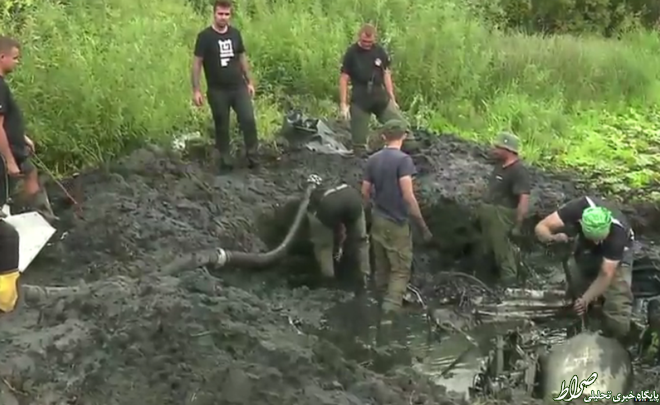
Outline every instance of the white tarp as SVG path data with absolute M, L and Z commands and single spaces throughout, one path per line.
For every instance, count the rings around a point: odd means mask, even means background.
M 3 220 L 13 226 L 18 232 L 20 236 L 19 272 L 23 272 L 29 266 L 39 253 L 46 245 L 55 232 L 55 230 L 38 212 L 29 212 L 16 215 L 10 215 L 9 207 L 6 205 L 1 209 L 6 216 Z

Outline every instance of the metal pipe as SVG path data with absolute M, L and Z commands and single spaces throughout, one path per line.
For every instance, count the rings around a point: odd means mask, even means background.
M 231 251 L 220 248 L 200 251 L 188 254 L 176 260 L 162 269 L 161 272 L 168 274 L 210 265 L 214 266 L 218 268 L 228 265 L 232 265 L 242 267 L 261 267 L 271 265 L 282 258 L 288 250 L 306 215 L 307 209 L 309 205 L 312 192 L 321 184 L 322 179 L 316 175 L 310 175 L 307 180 L 307 186 L 301 203 L 296 214 L 294 221 L 283 241 L 274 249 L 265 253 L 254 253 Z
M 517 299 L 540 300 L 562 300 L 566 297 L 566 292 L 561 290 L 539 290 L 519 288 L 507 288 L 504 292 L 504 296 L 508 299 Z

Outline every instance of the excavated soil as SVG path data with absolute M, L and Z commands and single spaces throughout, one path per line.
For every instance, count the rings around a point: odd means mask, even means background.
M 320 332 L 325 326 L 324 315 L 338 303 L 351 300 L 350 290 L 302 287 L 299 276 L 309 285 L 315 270 L 303 243 L 296 244 L 296 257 L 268 271 L 189 269 L 179 274 L 165 275 L 158 271 L 178 255 L 215 246 L 242 251 L 265 251 L 283 237 L 273 218 L 273 213 L 303 191 L 309 173 L 357 185 L 364 161 L 356 158 L 313 154 L 303 150 L 290 150 L 277 159 L 269 159 L 260 171 L 238 170 L 229 175 L 215 175 L 207 162 L 185 161 L 173 154 L 154 147 L 138 151 L 106 168 L 83 174 L 68 184 L 81 201 L 81 213 L 62 207 L 59 231 L 23 278 L 25 284 L 72 287 L 54 291 L 50 296 L 22 303 L 19 311 L 0 318 L 0 399 L 1 405 L 84 405 L 325 404 L 433 404 L 456 403 L 450 395 L 404 365 L 376 372 L 370 365 L 353 358 Z M 421 249 L 415 277 L 418 283 L 429 283 L 440 268 L 469 266 L 476 241 L 474 208 L 491 167 L 483 149 L 450 136 L 439 138 L 420 132 L 421 149 L 413 156 L 421 173 L 417 182 L 425 213 L 437 239 L 432 249 Z M 530 223 L 580 192 L 575 184 L 557 176 L 534 171 L 534 208 Z M 629 211 L 640 234 L 660 223 L 655 207 L 630 207 Z M 53 189 L 53 200 L 59 200 L 62 194 Z

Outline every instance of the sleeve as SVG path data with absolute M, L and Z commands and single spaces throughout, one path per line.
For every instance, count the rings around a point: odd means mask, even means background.
M 9 103 L 9 89 L 7 85 L 4 81 L 0 81 L 0 115 L 4 116 L 8 111 Z
M 530 194 L 531 190 L 531 184 L 529 172 L 526 167 L 521 166 L 517 172 L 516 176 L 513 183 L 513 193 L 518 196 L 523 195 Z
M 382 68 L 385 70 L 390 69 L 392 61 L 390 56 L 387 51 L 383 48 L 381 46 L 381 50 Z
M 602 252 L 605 259 L 613 261 L 620 261 L 623 259 L 624 253 L 628 243 L 628 236 L 622 228 L 617 227 L 616 226 L 614 230 L 603 243 L 603 248 Z
M 363 178 L 363 180 L 372 184 L 374 183 L 373 174 L 374 169 L 373 168 L 374 164 L 373 163 L 373 159 L 369 158 L 366 163 Z
M 235 52 L 240 55 L 246 52 L 246 50 L 241 32 L 237 30 L 236 32 L 237 34 L 237 43 Z
M 197 37 L 194 47 L 194 56 L 195 56 L 199 58 L 203 58 L 204 57 L 205 45 L 206 47 L 205 41 L 204 32 L 200 32 Z
M 414 177 L 417 173 L 416 168 L 410 156 L 406 155 L 400 162 L 398 170 L 398 174 L 399 178 L 403 177 L 408 176 Z
M 588 203 L 584 197 L 572 200 L 565 204 L 557 210 L 557 214 L 565 225 L 572 224 L 576 224 L 581 219 L 583 210 L 588 206 Z
M 349 47 L 344 54 L 343 58 L 342 59 L 341 69 L 341 73 L 351 76 L 352 72 L 352 47 Z

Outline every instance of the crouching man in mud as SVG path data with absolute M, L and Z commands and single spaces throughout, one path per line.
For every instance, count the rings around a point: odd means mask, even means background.
M 411 276 L 413 253 L 412 235 L 409 220 L 410 215 L 422 232 L 424 240 L 428 242 L 432 239 L 432 235 L 422 216 L 421 211 L 413 190 L 413 178 L 417 171 L 411 157 L 400 150 L 407 133 L 407 126 L 405 122 L 397 120 L 390 120 L 383 125 L 382 132 L 386 147 L 369 157 L 366 165 L 362 187 L 362 195 L 366 207 L 373 201 L 371 234 L 374 256 L 374 273 L 376 288 L 382 298 L 383 313 L 392 313 L 401 308 L 404 295 Z
M 39 183 L 37 170 L 30 161 L 30 157 L 35 153 L 35 144 L 25 133 L 25 125 L 21 111 L 13 96 L 5 78 L 18 65 L 20 57 L 20 45 L 15 39 L 0 36 L 0 153 L 3 169 L 2 175 L 5 179 L 3 185 L 4 200 L 8 199 L 12 192 L 17 181 L 23 178 L 23 203 L 41 214 L 47 221 L 52 222 L 58 220 L 52 210 L 46 191 Z
M 336 187 L 320 186 L 311 194 L 308 216 L 310 227 L 311 240 L 314 246 L 314 254 L 324 276 L 328 278 L 335 278 L 334 262 L 341 260 L 345 245 L 357 248 L 360 272 L 360 281 L 367 280 L 371 272 L 369 257 L 369 246 L 364 209 L 360 192 L 346 184 L 342 184 Z M 335 246 L 335 239 L 338 243 Z
M 570 238 L 564 233 L 558 233 L 565 227 L 576 227 L 578 231 L 573 258 L 568 262 L 567 279 L 570 294 L 575 298 L 574 309 L 579 316 L 585 316 L 590 305 L 602 297 L 604 301 L 599 311 L 589 311 L 589 329 L 600 329 L 606 335 L 624 341 L 630 330 L 633 296 L 631 290 L 634 234 L 625 216 L 618 210 L 608 209 L 603 201 L 590 197 L 583 197 L 572 200 L 544 219 L 536 226 L 535 231 L 538 239 L 544 242 L 566 242 Z
M 519 264 L 512 238 L 519 237 L 522 224 L 528 211 L 531 186 L 530 177 L 527 169 L 519 158 L 519 140 L 514 134 L 504 132 L 499 135 L 494 144 L 494 153 L 498 161 L 489 180 L 487 193 L 484 202 L 480 208 L 479 217 L 482 230 L 482 247 L 481 252 L 486 258 L 494 254 L 502 283 L 506 285 L 513 285 L 518 279 Z
M 358 41 L 347 49 L 343 57 L 339 82 L 340 112 L 344 119 L 350 120 L 353 148 L 355 155 L 365 155 L 371 115 L 374 114 L 381 123 L 394 119 L 403 121 L 394 93 L 394 87 L 390 68 L 391 60 L 385 49 L 376 43 L 376 28 L 370 24 L 364 24 L 358 34 Z M 350 107 L 348 101 L 348 93 L 349 81 L 352 87 Z
M 232 3 L 228 0 L 217 0 L 214 5 L 214 19 L 212 25 L 199 33 L 195 44 L 191 75 L 193 94 L 193 103 L 199 107 L 204 103 L 200 85 L 200 73 L 203 68 L 208 87 L 207 95 L 215 126 L 215 145 L 219 155 L 219 165 L 221 170 L 232 170 L 233 164 L 230 153 L 231 146 L 230 137 L 230 108 L 234 110 L 245 142 L 246 157 L 250 168 L 257 167 L 258 134 L 252 98 L 255 92 L 254 83 L 251 77 L 246 51 L 241 32 L 229 24 L 232 12 Z

